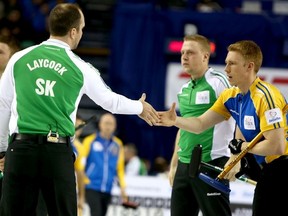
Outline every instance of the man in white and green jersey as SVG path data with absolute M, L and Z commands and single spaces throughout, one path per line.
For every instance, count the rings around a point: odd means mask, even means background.
M 171 210 L 171 216 L 194 216 L 198 215 L 200 209 L 204 216 L 213 216 L 217 215 L 226 216 L 231 216 L 229 195 L 221 193 L 197 177 L 192 179 L 189 175 L 189 166 L 193 148 L 199 144 L 202 145 L 202 156 L 201 160 L 219 167 L 224 167 L 230 156 L 230 151 L 228 147 L 228 142 L 232 139 L 235 126 L 235 122 L 231 119 L 203 132 L 200 134 L 191 133 L 184 130 L 179 130 L 176 137 L 174 153 L 171 162 L 169 177 L 170 183 L 172 185 Z M 222 91 L 230 86 L 227 80 L 223 74 L 214 70 L 208 66 L 210 54 L 210 48 L 208 39 L 201 35 L 194 35 L 190 36 L 185 36 L 183 45 L 181 51 L 181 63 L 184 71 L 191 76 L 191 80 L 183 85 L 178 95 L 180 114 L 184 117 L 199 116 L 212 106 Z M 211 177 L 216 174 L 207 169 L 205 173 Z M 225 184 L 230 184 L 226 180 Z
M 145 102 L 145 94 L 138 100 L 132 100 L 113 92 L 103 81 L 97 69 L 82 60 L 71 51 L 77 47 L 82 35 L 82 31 L 85 25 L 84 15 L 77 4 L 57 4 L 52 10 L 49 17 L 49 24 L 50 38 L 46 41 L 18 52 L 11 57 L 3 74 L 0 85 L 0 152 L 6 152 L 4 167 L 0 166 L 0 170 L 4 169 L 3 188 L 0 206 L 0 215 L 11 216 L 30 216 L 35 214 L 39 191 L 41 190 L 49 215 L 77 216 L 76 187 L 74 169 L 74 156 L 71 145 L 71 139 L 74 135 L 77 108 L 83 93 L 103 108 L 113 113 L 137 115 L 151 125 L 155 124 L 158 120 L 158 114 L 149 103 Z M 8 138 L 10 134 L 11 140 L 8 147 Z

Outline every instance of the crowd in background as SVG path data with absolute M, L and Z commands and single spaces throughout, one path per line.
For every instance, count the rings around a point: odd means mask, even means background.
M 13 35 L 17 37 L 21 43 L 21 47 L 24 48 L 37 43 L 41 42 L 48 37 L 47 18 L 51 9 L 58 3 L 66 2 L 82 4 L 97 4 L 96 2 L 85 0 L 23 0 L 19 1 L 15 0 L 2 0 L 0 3 L 0 34 L 7 35 Z M 110 1 L 104 1 L 98 4 L 116 4 L 117 2 L 138 3 L 145 3 L 150 2 L 163 8 L 170 7 L 189 8 L 203 12 L 220 11 L 226 9 L 223 7 L 229 7 L 232 11 L 237 11 L 241 5 L 242 0 L 233 1 L 228 4 L 229 1 L 221 0 L 175 0 L 166 1 L 160 0 L 112 0 Z
M 22 48 L 41 42 L 49 36 L 47 26 L 47 18 L 51 9 L 58 3 L 65 2 L 76 2 L 76 0 L 23 0 L 19 1 L 15 0 L 4 0 L 0 2 L 0 34 L 9 36 L 12 35 L 16 37 L 20 42 Z

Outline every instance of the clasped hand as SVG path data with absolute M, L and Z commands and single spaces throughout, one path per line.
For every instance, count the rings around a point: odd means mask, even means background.
M 146 95 L 144 92 L 139 100 L 142 102 L 143 106 L 143 110 L 141 114 L 138 116 L 144 120 L 151 126 L 155 125 L 156 126 L 163 126 L 170 127 L 175 125 L 177 116 L 176 109 L 176 103 L 173 103 L 171 107 L 168 111 L 164 111 L 158 112 L 148 103 L 145 101 L 146 97 Z
M 160 117 L 160 121 L 155 124 L 157 126 L 163 126 L 170 127 L 175 125 L 176 123 L 177 116 L 176 109 L 176 103 L 174 102 L 169 110 L 167 111 L 158 112 L 158 113 Z
M 155 125 L 160 119 L 160 118 L 157 112 L 150 104 L 145 101 L 146 97 L 146 95 L 144 92 L 139 100 L 142 104 L 143 106 L 143 110 L 139 117 L 144 120 L 151 126 Z

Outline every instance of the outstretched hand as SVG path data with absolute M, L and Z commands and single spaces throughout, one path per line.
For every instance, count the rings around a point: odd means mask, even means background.
M 157 121 L 158 123 L 160 119 L 158 114 L 156 110 L 148 103 L 144 100 L 146 100 L 146 95 L 144 92 L 139 100 L 143 105 L 143 110 L 139 117 L 144 120 L 151 126 L 156 125 Z
M 160 121 L 154 125 L 158 126 L 163 126 L 170 127 L 175 125 L 177 116 L 176 109 L 176 103 L 174 102 L 169 110 L 167 111 L 158 112 L 158 113 L 160 117 Z

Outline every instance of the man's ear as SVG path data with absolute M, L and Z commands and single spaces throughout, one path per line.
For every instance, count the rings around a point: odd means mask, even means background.
M 77 34 L 77 32 L 76 28 L 72 28 L 70 31 L 70 38 L 74 39 L 76 34 Z
M 247 68 L 250 70 L 253 70 L 254 72 L 255 63 L 253 62 L 248 62 Z
M 208 52 L 204 54 L 204 59 L 208 61 L 209 61 L 210 55 Z

